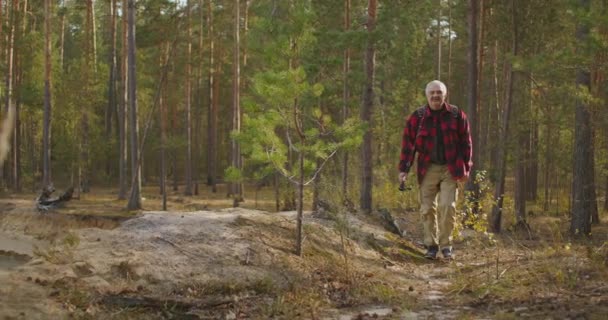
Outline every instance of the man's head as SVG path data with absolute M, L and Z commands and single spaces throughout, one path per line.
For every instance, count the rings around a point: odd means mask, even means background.
M 441 109 L 442 105 L 445 101 L 447 94 L 447 89 L 444 83 L 438 80 L 433 80 L 427 84 L 425 91 L 428 103 L 431 109 L 436 110 Z

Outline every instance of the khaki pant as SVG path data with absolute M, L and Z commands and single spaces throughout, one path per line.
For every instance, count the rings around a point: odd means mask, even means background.
M 423 223 L 424 235 L 424 244 L 427 246 L 437 245 L 441 248 L 450 247 L 452 240 L 452 233 L 456 217 L 456 202 L 458 195 L 458 190 L 457 183 L 451 175 L 446 165 L 441 165 L 431 164 L 420 186 L 420 199 L 421 207 L 420 211 Z

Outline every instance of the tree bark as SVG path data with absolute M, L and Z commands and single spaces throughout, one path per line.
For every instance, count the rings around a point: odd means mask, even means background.
M 472 206 L 472 213 L 477 216 L 479 209 L 479 187 L 476 181 L 477 168 L 479 164 L 479 157 L 480 153 L 477 149 L 479 141 L 479 125 L 477 117 L 479 76 L 478 55 L 478 40 L 479 0 L 468 0 L 468 31 L 469 35 L 468 60 L 468 82 L 467 115 L 471 128 L 473 156 L 473 167 L 470 173 L 470 178 L 466 184 L 465 190 L 469 192 L 469 200 Z
M 452 7 L 452 0 L 448 0 L 448 55 L 447 78 L 447 88 L 451 90 L 452 60 Z M 447 98 L 449 101 L 449 96 Z
M 136 68 L 135 25 L 135 0 L 128 0 L 128 86 L 129 114 L 131 154 L 131 177 L 131 189 L 129 201 L 127 207 L 128 210 L 137 210 L 142 208 L 140 191 L 141 187 L 141 171 L 138 165 L 140 154 L 138 148 L 138 133 L 137 110 L 136 81 Z
M 350 91 L 349 84 L 350 62 L 350 50 L 348 47 L 344 50 L 343 57 L 343 94 L 342 117 L 343 124 L 349 116 L 349 110 Z M 348 169 L 349 155 L 348 151 L 344 151 L 342 162 L 342 195 L 343 199 L 348 199 Z M 351 0 L 344 0 L 344 31 L 347 32 L 350 30 L 350 22 Z
M 122 0 L 122 59 L 121 63 L 122 69 L 122 79 L 121 83 L 122 91 L 122 97 L 121 102 L 118 107 L 119 139 L 119 188 L 118 199 L 125 200 L 127 195 L 127 119 L 128 93 L 128 56 L 127 52 L 128 46 L 127 40 L 128 28 L 127 14 L 126 10 L 127 6 L 127 0 Z
M 21 117 L 20 113 L 21 105 L 21 95 L 17 95 L 15 106 L 14 124 L 13 142 L 13 146 L 12 180 L 13 192 L 21 192 Z M 23 79 L 23 55 L 22 50 L 19 50 L 15 58 L 16 77 L 15 82 L 15 89 L 20 92 Z M 21 18 L 21 34 L 17 33 L 20 38 L 16 40 L 18 42 L 25 37 L 27 24 L 27 14 L 28 0 L 23 0 L 23 12 Z
M 64 68 L 64 64 L 65 40 L 65 27 L 66 13 L 67 9 L 66 9 L 64 4 L 62 0 L 62 5 L 60 17 L 61 17 L 61 24 L 60 45 L 60 68 L 63 72 Z
M 497 170 L 497 178 L 494 195 L 495 202 L 490 219 L 490 230 L 498 234 L 501 230 L 502 216 L 502 212 L 504 196 L 506 168 L 507 148 L 506 144 L 513 97 L 513 86 L 516 74 L 511 63 L 509 67 L 509 78 L 507 83 L 506 98 L 503 111 L 502 125 L 498 145 L 498 154 L 497 159 L 498 163 Z M 515 0 L 511 0 L 513 37 L 512 42 L 512 53 L 515 58 L 518 54 L 518 45 L 519 37 L 517 25 L 517 16 Z
M 529 139 L 528 130 L 519 133 L 519 148 L 517 148 L 517 163 L 515 181 L 515 207 L 516 221 L 517 225 L 524 224 L 526 223 L 526 202 L 527 178 L 526 174 L 527 150 L 526 146 L 529 146 Z M 521 112 L 521 114 L 526 114 L 525 112 Z
M 438 14 L 436 24 L 436 31 L 437 53 L 437 59 L 436 66 L 437 70 L 436 77 L 437 80 L 441 80 L 441 74 L 442 54 L 442 43 L 441 39 L 442 37 L 441 33 L 442 29 L 441 24 L 440 25 L 442 14 L 442 10 L 441 5 L 443 1 L 442 0 L 438 0 Z
M 185 95 L 186 122 L 187 150 L 186 154 L 185 177 L 185 184 L 184 194 L 190 197 L 193 193 L 192 164 L 192 120 L 191 89 L 192 53 L 192 46 L 191 7 L 190 0 L 188 0 L 186 5 L 187 33 L 186 71 Z
M 216 150 L 217 146 L 217 99 L 215 95 L 215 90 L 216 86 L 215 79 L 215 62 L 214 55 L 215 55 L 213 27 L 213 9 L 214 9 L 212 1 L 207 1 L 207 7 L 208 11 L 207 16 L 209 51 L 209 100 L 208 123 L 207 166 L 207 185 L 211 186 L 212 192 L 217 193 L 216 181 L 217 159 L 217 154 Z
M 109 65 L 108 94 L 108 103 L 105 115 L 105 135 L 106 141 L 110 141 L 112 133 L 112 125 L 113 113 L 116 108 L 116 71 L 117 67 L 116 54 L 116 0 L 111 0 L 109 9 L 110 11 L 110 22 L 109 26 L 110 28 L 109 32 L 110 36 Z M 108 158 L 106 166 L 106 174 L 109 176 L 111 172 L 111 160 Z
M 160 188 L 162 199 L 162 210 L 165 211 L 167 210 L 167 204 L 166 171 L 166 133 L 167 129 L 166 118 L 165 102 L 164 97 L 164 89 L 161 84 L 160 88 L 161 92 L 159 98 L 159 119 L 161 135 L 160 156 Z M 163 60 L 161 56 L 160 62 L 161 68 L 163 65 Z M 167 49 L 169 49 L 170 44 L 167 44 Z M 161 50 L 162 53 L 162 47 Z
M 239 0 L 235 0 L 234 3 L 235 7 L 234 18 L 234 37 L 233 68 L 233 121 L 232 128 L 233 132 L 240 132 L 241 122 L 240 95 L 240 7 Z M 231 149 L 232 166 L 240 171 L 242 167 L 241 164 L 240 144 L 236 139 L 232 139 L 232 151 Z M 231 193 L 235 200 L 233 205 L 238 206 L 238 203 L 242 201 L 242 185 L 240 181 L 231 183 Z
M 591 218 L 595 200 L 595 187 L 593 183 L 594 172 L 593 161 L 592 131 L 591 122 L 591 115 L 585 102 L 579 98 L 576 102 L 575 111 L 574 150 L 573 165 L 572 204 L 572 212 L 570 229 L 570 233 L 575 236 L 587 236 L 591 234 Z M 576 87 L 590 89 L 590 75 L 586 68 L 582 66 L 576 70 Z M 587 43 L 589 34 L 589 27 L 586 22 L 579 21 L 576 30 L 576 38 L 578 43 L 582 45 Z M 579 0 L 580 8 L 589 13 L 590 4 L 590 0 Z M 577 53 L 582 54 L 581 50 L 577 50 Z
M 303 198 L 304 188 L 304 156 L 303 152 L 299 152 L 299 181 L 297 186 L 298 190 L 297 213 L 297 224 L 296 228 L 297 232 L 296 237 L 296 255 L 302 256 L 303 238 L 303 208 L 304 202 Z M 304 146 L 304 139 L 301 139 L 302 147 Z
M 52 68 L 51 49 L 51 16 L 52 4 L 51 0 L 45 0 L 44 4 L 45 22 L 44 26 L 45 38 L 45 69 L 44 92 L 44 104 L 43 127 L 43 178 L 42 184 L 43 188 L 49 186 L 51 183 L 51 106 L 51 82 L 52 76 L 51 72 Z
M 375 50 L 374 39 L 372 39 L 373 33 L 375 29 L 377 9 L 377 0 L 368 0 L 368 11 L 367 24 L 368 38 L 364 61 L 366 79 L 363 94 L 363 100 L 360 119 L 364 123 L 369 124 L 364 134 L 361 153 L 363 167 L 361 176 L 362 178 L 360 198 L 360 206 L 363 212 L 371 214 L 372 206 L 373 172 L 372 167 L 373 152 L 372 147 L 372 127 L 371 123 L 372 119 L 373 111 L 375 66 Z

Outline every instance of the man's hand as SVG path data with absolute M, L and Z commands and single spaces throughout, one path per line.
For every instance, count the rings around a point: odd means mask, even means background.
M 407 177 L 407 173 L 405 172 L 400 172 L 399 175 L 399 182 L 405 182 Z

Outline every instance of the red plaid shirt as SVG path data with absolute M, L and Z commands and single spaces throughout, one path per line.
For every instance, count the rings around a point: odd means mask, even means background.
M 454 179 L 459 180 L 463 178 L 468 178 L 472 165 L 472 143 L 469 125 L 466 115 L 462 110 L 458 109 L 456 118 L 453 112 L 453 106 L 445 103 L 442 112 L 436 117 L 434 117 L 429 106 L 425 106 L 423 117 L 420 118 L 417 111 L 411 114 L 407 121 L 402 138 L 402 144 L 399 167 L 400 172 L 408 172 L 413 164 L 416 152 L 418 152 L 417 170 L 418 182 L 421 183 L 426 173 L 431 162 L 431 153 L 434 147 L 434 138 L 437 133 L 437 127 L 441 128 L 443 139 L 446 159 L 448 168 Z M 436 121 L 440 121 L 439 126 L 436 125 Z M 422 125 L 419 124 L 422 119 Z

